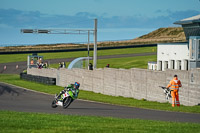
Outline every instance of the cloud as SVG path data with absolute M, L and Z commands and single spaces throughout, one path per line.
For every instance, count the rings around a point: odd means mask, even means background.
M 163 11 L 159 9 L 160 10 L 156 10 L 155 13 L 162 13 Z
M 85 27 L 94 26 L 90 24 L 92 23 L 81 23 L 82 21 L 92 19 L 90 18 L 94 18 L 98 17 L 94 14 L 91 14 L 86 12 L 82 12 L 78 13 L 74 16 L 60 15 L 53 15 L 43 14 L 38 11 L 32 11 L 30 12 L 13 9 L 0 9 L 0 23 L 1 25 L 5 25 L 13 27 L 17 27 L 21 28 L 28 27 L 35 28 L 39 27 L 41 28 L 56 27 L 54 28 L 61 27 L 73 27 L 71 28 L 83 26 L 83 28 Z M 76 22 L 80 22 L 80 26 L 79 24 L 76 24 Z
M 173 22 L 189 17 L 191 17 L 200 14 L 200 12 L 199 11 L 191 10 L 184 11 L 158 10 L 155 12 L 159 14 L 157 17 L 152 17 L 150 16 L 146 17 L 141 15 L 133 16 L 119 16 L 107 17 L 103 15 L 99 16 L 98 15 L 86 12 L 80 12 L 73 16 L 65 15 L 55 15 L 43 14 L 38 11 L 29 11 L 31 12 L 12 9 L 0 9 L 0 27 L 4 27 L 25 28 L 93 28 L 94 24 L 92 19 L 97 18 L 98 20 L 98 27 L 101 28 L 152 28 L 167 27 L 173 25 Z M 165 13 L 165 16 L 160 14 Z
M 92 18 L 99 17 L 97 15 L 86 12 L 80 12 L 78 13 L 74 16 L 81 17 Z
M 26 12 L 14 9 L 0 9 L 0 24 L 3 24 L 14 27 L 20 27 L 29 26 L 29 24 L 33 24 L 37 21 L 40 20 L 42 14 L 39 14 L 41 13 L 37 11 L 33 12 Z

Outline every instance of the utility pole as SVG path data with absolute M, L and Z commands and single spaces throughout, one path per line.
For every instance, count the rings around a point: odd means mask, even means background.
M 97 65 L 97 19 L 94 19 L 94 47 L 93 60 L 93 69 L 96 69 Z
M 88 61 L 87 68 L 89 65 L 89 58 L 90 58 L 89 54 L 90 46 L 89 48 L 90 42 L 90 30 L 88 30 Z

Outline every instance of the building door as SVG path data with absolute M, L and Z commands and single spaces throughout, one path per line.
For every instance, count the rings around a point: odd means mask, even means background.
M 184 70 L 188 70 L 188 60 L 184 60 Z
M 181 70 L 181 60 L 177 60 L 177 70 Z
M 168 69 L 168 61 L 165 61 L 164 64 L 164 70 Z
M 159 70 L 163 71 L 162 70 L 162 61 L 159 61 Z
M 170 67 L 171 69 L 175 69 L 175 62 L 176 61 L 172 60 L 170 62 Z

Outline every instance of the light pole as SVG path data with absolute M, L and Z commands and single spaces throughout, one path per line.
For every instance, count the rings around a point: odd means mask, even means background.
M 97 65 L 97 19 L 94 19 L 94 27 L 93 31 L 92 29 L 83 29 L 85 30 L 81 29 L 21 29 L 21 33 L 28 33 L 43 34 L 87 34 L 88 36 L 88 65 L 89 63 L 89 48 L 90 38 L 90 34 L 93 34 L 94 38 L 94 45 L 93 64 L 93 68 L 95 69 Z
M 95 69 L 97 66 L 97 19 L 95 19 L 94 22 L 94 48 L 93 59 L 94 57 L 93 62 L 93 68 Z

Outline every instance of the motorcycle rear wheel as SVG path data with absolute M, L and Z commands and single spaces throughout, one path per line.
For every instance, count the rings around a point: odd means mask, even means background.
M 71 97 L 68 97 L 64 99 L 63 102 L 63 108 L 65 109 L 70 105 L 73 100 Z

